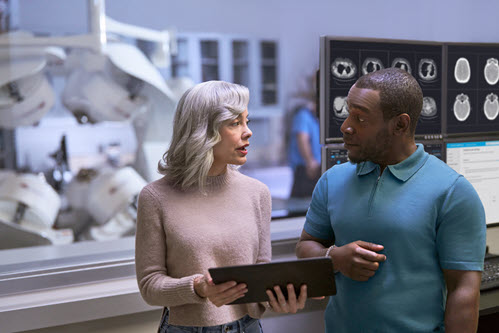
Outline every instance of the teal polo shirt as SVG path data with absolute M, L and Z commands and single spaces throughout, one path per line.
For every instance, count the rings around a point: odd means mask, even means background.
M 357 240 L 361 240 L 383 245 L 387 260 L 381 264 L 374 276 L 365 282 L 354 281 L 340 273 L 336 274 L 337 295 L 331 297 L 325 313 L 326 332 L 336 333 L 365 332 L 443 332 L 446 295 L 446 288 L 442 269 L 482 271 L 483 267 L 486 233 L 484 209 L 476 192 L 469 182 L 439 159 L 425 152 L 422 145 L 418 145 L 417 150 L 407 159 L 398 164 L 388 166 L 380 176 L 380 166 L 368 161 L 356 165 L 349 163 L 334 166 L 324 173 L 316 186 L 306 218 L 304 229 L 309 235 L 322 239 L 333 240 L 338 247 Z

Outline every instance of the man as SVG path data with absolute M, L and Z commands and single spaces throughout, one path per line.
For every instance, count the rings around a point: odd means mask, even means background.
M 289 161 L 294 173 L 293 184 L 290 196 L 298 198 L 309 197 L 311 196 L 315 185 L 320 177 L 320 167 L 321 151 L 319 127 L 319 123 L 316 114 L 316 107 L 314 102 L 309 102 L 297 110 L 293 117 L 289 150 Z
M 422 145 L 416 145 L 414 137 L 416 125 L 422 106 L 422 91 L 414 78 L 402 69 L 389 68 L 363 76 L 350 89 L 347 100 L 350 114 L 341 127 L 350 162 L 336 166 L 326 172 L 316 185 L 300 241 L 297 245 L 297 257 L 331 256 L 336 272 L 337 295 L 331 297 L 325 314 L 326 332 L 461 332 L 475 332 L 478 323 L 479 290 L 485 250 L 485 214 L 478 196 L 468 181 L 434 156 L 425 153 Z

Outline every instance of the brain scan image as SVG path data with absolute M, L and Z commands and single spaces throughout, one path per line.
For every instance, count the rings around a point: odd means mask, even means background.
M 396 68 L 400 68 L 406 71 L 410 74 L 412 74 L 412 70 L 409 62 L 407 59 L 398 57 L 400 58 L 395 58 L 392 62 L 392 67 Z
M 467 58 L 461 57 L 456 62 L 454 70 L 454 77 L 457 82 L 461 84 L 465 84 L 469 82 L 471 75 L 471 71 L 470 64 Z
M 488 58 L 486 64 L 484 67 L 484 75 L 486 82 L 490 85 L 495 85 L 499 80 L 499 63 L 498 59 L 494 58 Z
M 341 80 L 348 80 L 354 78 L 357 73 L 357 67 L 353 61 L 351 59 L 347 58 L 336 58 L 331 65 L 331 71 L 334 77 Z
M 334 116 L 335 117 L 341 119 L 345 119 L 347 118 L 349 114 L 348 107 L 346 101 L 347 97 L 341 96 L 336 96 L 333 102 Z
M 495 120 L 497 117 L 499 113 L 499 104 L 498 97 L 495 93 L 491 93 L 486 96 L 485 101 L 483 108 L 484 113 L 487 119 L 491 121 Z
M 458 121 L 465 121 L 469 116 L 471 112 L 471 107 L 468 95 L 461 93 L 461 94 L 457 95 L 454 103 L 453 108 L 454 115 Z
M 364 60 L 364 61 L 362 65 L 362 74 L 364 75 L 383 69 L 384 67 L 383 63 L 377 58 L 369 57 Z
M 436 62 L 432 59 L 428 58 L 424 58 L 419 61 L 418 70 L 418 74 L 421 80 L 425 81 L 430 82 L 436 79 L 437 77 L 437 67 Z
M 437 114 L 437 105 L 434 98 L 432 97 L 424 97 L 423 100 L 423 104 L 422 108 L 421 117 L 426 118 L 432 118 L 436 116 Z

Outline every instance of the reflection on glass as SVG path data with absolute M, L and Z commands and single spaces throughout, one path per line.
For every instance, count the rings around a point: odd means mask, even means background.
M 465 84 L 470 81 L 471 74 L 471 70 L 470 65 L 468 59 L 462 57 L 457 60 L 457 61 L 455 65 L 454 72 L 454 76 L 456 81 L 461 84 Z
M 492 121 L 496 119 L 499 113 L 499 104 L 498 97 L 495 93 L 491 93 L 486 96 L 484 105 L 483 110 L 485 115 L 488 120 Z
M 458 95 L 457 95 L 454 103 L 453 108 L 454 115 L 458 121 L 465 121 L 469 116 L 471 111 L 471 107 L 469 99 L 469 96 L 463 93 L 462 93 Z
M 334 77 L 341 80 L 348 80 L 354 78 L 357 73 L 357 67 L 353 61 L 351 59 L 347 58 L 336 58 L 331 65 L 331 71 Z

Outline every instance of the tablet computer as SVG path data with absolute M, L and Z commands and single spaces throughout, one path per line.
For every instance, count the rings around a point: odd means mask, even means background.
M 268 301 L 267 289 L 273 290 L 274 285 L 279 285 L 285 297 L 287 298 L 287 284 L 291 282 L 294 286 L 296 295 L 298 296 L 300 287 L 303 283 L 307 285 L 307 297 L 314 297 L 327 296 L 336 294 L 336 290 L 332 262 L 331 258 L 322 257 L 318 258 L 314 258 L 246 265 L 220 267 L 214 268 L 210 268 L 209 272 L 215 284 L 231 281 L 235 281 L 238 283 L 246 283 L 248 291 L 243 297 L 229 304 L 236 304 Z

